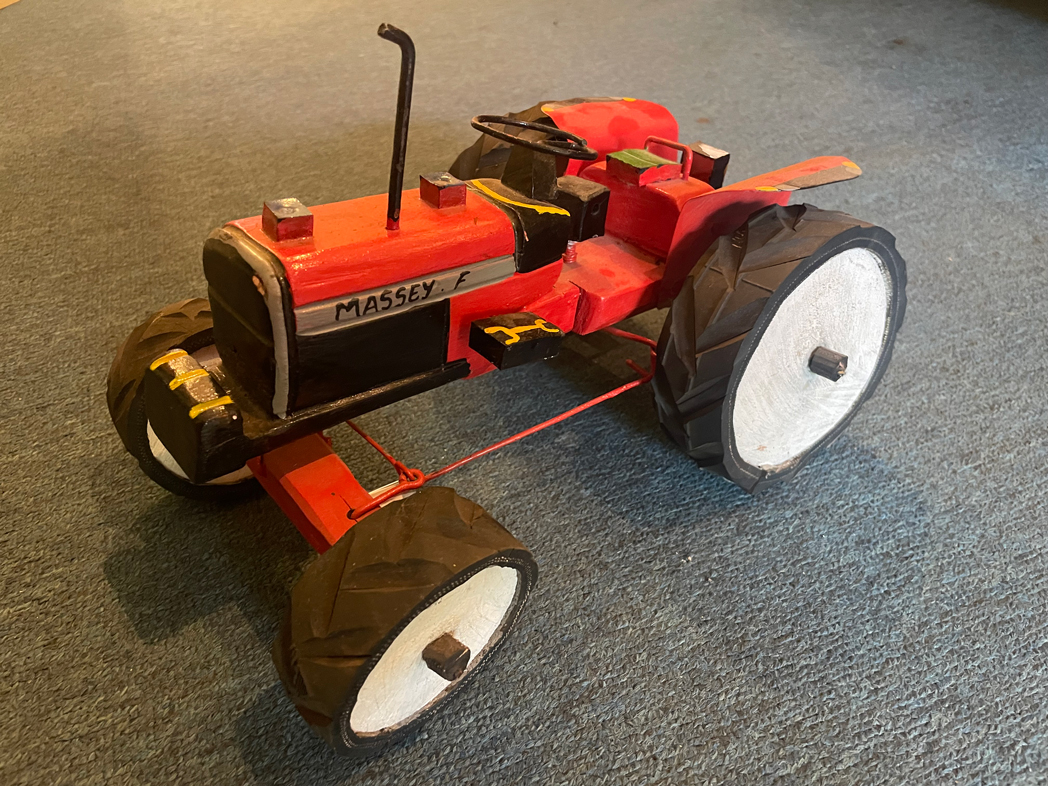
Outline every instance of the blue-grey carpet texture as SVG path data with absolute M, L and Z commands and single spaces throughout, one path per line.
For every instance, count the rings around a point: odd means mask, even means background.
M 1043 3 L 874 0 L 407 2 L 284 0 L 23 0 L 0 11 L 0 261 L 2 539 L 0 546 L 0 783 L 7 784 L 816 784 L 1048 783 L 1048 573 L 1046 412 L 1048 381 L 1048 14 Z M 803 196 L 889 228 L 910 265 L 909 310 L 885 381 L 845 435 L 790 483 L 752 498 L 694 466 L 659 432 L 648 390 L 639 390 L 456 472 L 448 483 L 489 510 L 536 553 L 541 582 L 507 648 L 421 733 L 377 759 L 355 763 L 332 757 L 286 702 L 267 652 L 293 583 L 312 557 L 308 546 L 268 498 L 224 508 L 183 501 L 152 485 L 123 451 L 106 414 L 103 383 L 115 349 L 134 325 L 161 305 L 205 292 L 199 252 L 206 233 L 224 221 L 260 212 L 262 200 L 293 195 L 311 205 L 384 191 L 388 175 L 399 53 L 374 33 L 383 20 L 410 31 L 419 53 L 407 172 L 443 169 L 474 137 L 468 118 L 577 95 L 637 95 L 666 104 L 680 120 L 682 136 L 732 151 L 731 180 L 823 154 L 847 154 L 866 175 Z M 405 460 L 430 470 L 627 380 L 636 349 L 599 337 L 572 341 L 557 361 L 449 386 L 363 417 L 362 424 Z M 369 486 L 390 480 L 382 466 L 342 429 L 335 443 Z M 627 325 L 655 337 L 664 315 L 652 312 Z

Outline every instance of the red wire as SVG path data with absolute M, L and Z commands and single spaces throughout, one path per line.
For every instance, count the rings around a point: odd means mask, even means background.
M 650 369 L 645 370 L 631 360 L 626 360 L 627 364 L 642 376 L 619 387 L 532 427 L 475 452 L 432 473 L 426 475 L 417 469 L 407 467 L 390 454 L 361 428 L 350 420 L 346 422 L 397 470 L 400 481 L 395 487 L 377 496 L 370 502 L 352 511 L 352 518 L 357 520 L 381 506 L 383 502 L 409 490 L 417 488 L 474 460 L 559 423 L 575 415 L 650 381 L 654 377 L 657 344 L 653 340 L 615 328 L 605 328 L 605 331 L 615 336 L 645 344 L 651 349 Z

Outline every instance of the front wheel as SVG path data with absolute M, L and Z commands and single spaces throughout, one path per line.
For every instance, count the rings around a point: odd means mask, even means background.
M 358 756 L 375 753 L 411 732 L 462 687 L 505 639 L 519 615 L 537 576 L 537 567 L 528 550 L 478 505 L 458 496 L 451 488 L 426 487 L 367 516 L 313 563 L 293 589 L 290 610 L 273 648 L 274 663 L 289 695 L 301 715 L 338 753 Z
M 207 501 L 230 501 L 258 493 L 260 487 L 247 467 L 204 484 L 192 483 L 167 449 L 155 434 L 146 416 L 142 382 L 150 364 L 159 357 L 175 349 L 181 349 L 192 355 L 201 365 L 210 370 L 221 363 L 212 339 L 213 322 L 208 299 L 194 298 L 170 305 L 152 315 L 135 329 L 118 350 L 107 379 L 107 402 L 112 421 L 126 449 L 138 462 L 145 474 L 165 489 L 185 497 Z
M 906 268 L 889 232 L 844 214 L 800 205 L 768 208 L 755 214 L 735 234 L 721 238 L 700 260 L 670 308 L 658 346 L 658 365 L 653 387 L 659 419 L 669 436 L 704 468 L 724 476 L 750 492 L 792 477 L 816 451 L 837 437 L 873 393 L 888 364 L 905 308 Z

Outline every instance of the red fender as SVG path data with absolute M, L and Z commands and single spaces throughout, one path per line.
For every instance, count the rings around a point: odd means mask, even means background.
M 793 191 L 855 178 L 861 174 L 860 168 L 848 159 L 840 156 L 825 156 L 815 158 L 781 169 L 751 178 L 695 198 L 685 204 L 678 219 L 668 254 L 659 294 L 659 307 L 666 307 L 675 298 L 696 263 L 718 237 L 734 232 L 755 212 L 775 204 L 787 205 Z

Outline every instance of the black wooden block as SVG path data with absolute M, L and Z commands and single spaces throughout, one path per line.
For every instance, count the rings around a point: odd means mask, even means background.
M 206 370 L 190 356 L 184 353 L 152 364 L 144 379 L 146 415 L 153 430 L 191 481 L 200 483 L 239 469 L 244 463 L 243 450 L 244 446 L 243 423 L 239 408 Z
M 564 334 L 559 328 L 534 314 L 525 312 L 501 315 L 474 321 L 471 325 L 469 346 L 500 369 L 510 368 L 528 363 L 552 358 L 558 353 Z
M 605 223 L 610 196 L 610 191 L 606 186 L 575 176 L 563 176 L 557 180 L 557 193 L 551 201 L 555 204 L 570 211 L 572 223 L 570 239 L 577 242 L 604 235 Z
M 836 382 L 846 373 L 848 361 L 847 356 L 820 346 L 813 351 L 809 361 L 809 367 L 812 372 L 832 381 Z
M 471 650 L 449 633 L 445 633 L 426 646 L 422 654 L 423 659 L 430 669 L 446 680 L 455 681 L 462 675 L 468 665 L 471 654 Z

